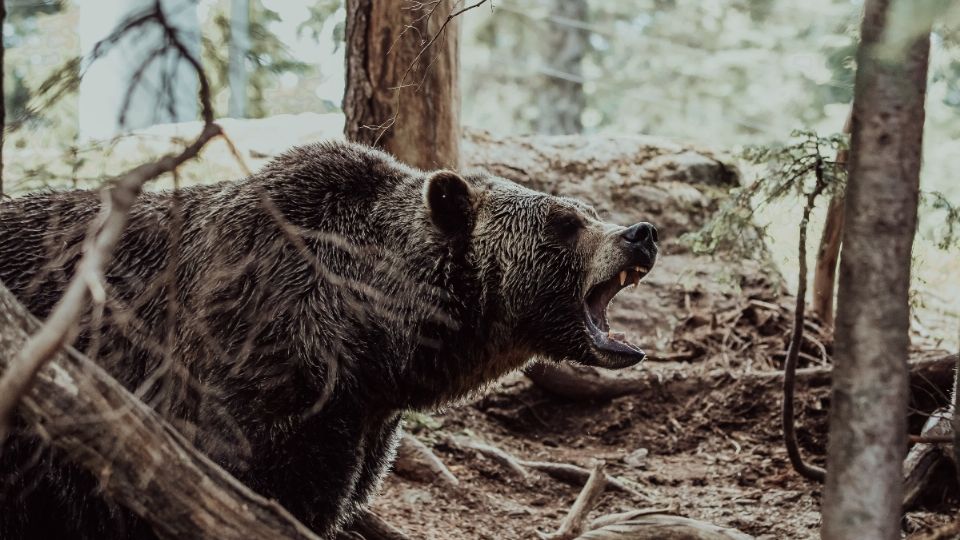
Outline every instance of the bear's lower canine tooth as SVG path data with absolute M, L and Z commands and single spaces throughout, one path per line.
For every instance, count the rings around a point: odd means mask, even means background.
M 640 282 L 641 278 L 640 274 L 638 273 L 635 278 L 634 281 L 633 288 L 637 288 Z
M 626 270 L 622 270 L 619 274 L 619 279 L 620 285 L 621 287 L 625 285 L 627 276 L 627 272 Z

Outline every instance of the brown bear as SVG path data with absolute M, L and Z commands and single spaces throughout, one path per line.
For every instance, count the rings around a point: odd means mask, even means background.
M 575 200 L 543 194 L 483 173 L 425 172 L 405 166 L 385 153 L 355 144 L 328 142 L 290 150 L 247 179 L 141 196 L 106 273 L 107 301 L 86 313 L 76 345 L 180 429 L 196 445 L 256 492 L 278 501 L 322 537 L 334 537 L 372 497 L 392 460 L 403 410 L 430 409 L 462 398 L 535 358 L 619 369 L 641 361 L 645 353 L 608 327 L 606 305 L 623 287 L 638 282 L 655 265 L 658 238 L 656 228 L 644 222 L 625 227 L 602 222 L 591 208 Z M 0 538 L 153 538 L 149 525 L 97 492 L 95 478 L 46 448 L 22 425 L 4 444 L 0 456 Z M 62 293 L 81 254 L 83 239 L 100 208 L 101 196 L 93 190 L 33 194 L 0 203 L 0 280 L 38 317 L 46 316 Z

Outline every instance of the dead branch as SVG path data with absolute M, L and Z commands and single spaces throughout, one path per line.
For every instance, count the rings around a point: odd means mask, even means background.
M 493 460 L 512 473 L 523 481 L 527 481 L 529 477 L 527 469 L 515 458 L 508 453 L 497 447 L 471 439 L 467 437 L 448 437 L 447 442 L 452 446 L 456 448 L 473 450 L 482 455 Z
M 590 470 L 571 464 L 534 461 L 521 461 L 520 463 L 524 466 L 546 474 L 557 480 L 576 486 L 582 486 L 588 481 L 590 474 Z M 607 488 L 616 491 L 629 494 L 641 500 L 649 502 L 649 498 L 638 491 L 630 487 L 622 481 L 614 477 L 606 476 Z
M 423 443 L 407 432 L 403 432 L 398 448 L 396 459 L 393 466 L 394 472 L 400 476 L 412 480 L 431 483 L 438 482 L 454 487 L 460 484 L 458 480 L 432 451 Z
M 71 344 L 75 336 L 77 323 L 86 306 L 88 295 L 99 306 L 105 302 L 103 273 L 125 228 L 130 211 L 145 183 L 165 173 L 171 172 L 185 162 L 196 157 L 209 140 L 221 134 L 221 128 L 212 121 L 214 117 L 210 99 L 210 87 L 201 65 L 179 38 L 176 31 L 167 21 L 158 1 L 151 11 L 126 23 L 109 37 L 94 48 L 94 57 L 103 49 L 103 44 L 111 39 L 113 44 L 127 31 L 152 20 L 158 23 L 166 34 L 168 42 L 195 68 L 200 84 L 200 97 L 204 126 L 198 137 L 179 154 L 165 156 L 153 162 L 140 165 L 106 183 L 112 187 L 104 191 L 104 199 L 98 219 L 93 221 L 84 244 L 84 253 L 65 292 L 43 324 L 24 346 L 0 379 L 0 441 L 4 440 L 10 428 L 14 409 L 28 390 L 45 363 L 64 346 Z
M 528 468 L 545 474 L 557 480 L 578 487 L 582 487 L 588 482 L 591 471 L 585 468 L 571 464 L 550 462 L 521 460 L 502 449 L 489 444 L 464 437 L 448 437 L 446 442 L 455 448 L 472 450 L 492 459 L 525 481 L 529 476 Z M 625 482 L 616 478 L 605 475 L 606 489 L 624 493 L 645 501 L 649 501 L 648 497 L 631 487 Z
M 642 509 L 604 516 L 590 524 L 590 530 L 577 538 L 577 540 L 752 540 L 752 537 L 735 529 L 720 527 L 709 523 L 678 516 L 665 514 L 661 509 Z
M 172 538 L 219 539 L 319 539 L 279 505 L 254 493 L 193 447 L 178 431 L 125 389 L 100 367 L 70 347 L 53 350 L 49 363 L 41 366 L 19 409 L 26 426 L 43 426 L 39 434 L 63 454 L 98 478 L 105 494 L 149 522 L 161 536 Z M 38 332 L 41 325 L 17 300 L 12 293 L 0 284 L 0 371 L 6 371 L 32 334 Z M 98 418 L 98 423 L 78 422 L 76 418 Z
M 816 199 L 825 187 L 823 176 L 823 162 L 818 153 L 816 164 L 816 187 L 807 195 L 799 230 L 798 254 L 799 266 L 798 285 L 792 331 L 784 365 L 783 396 L 781 421 L 784 440 L 790 462 L 799 474 L 814 481 L 823 482 L 826 477 L 826 471 L 822 468 L 806 463 L 801 455 L 796 436 L 795 425 L 794 402 L 795 379 L 800 346 L 803 335 L 805 302 L 807 283 L 806 239 L 810 215 L 813 209 Z
M 88 292 L 95 303 L 105 302 L 102 274 L 126 225 L 131 207 L 146 182 L 173 170 L 186 161 L 195 157 L 209 140 L 220 133 L 217 124 L 207 124 L 198 138 L 180 154 L 166 156 L 154 162 L 139 166 L 112 181 L 114 186 L 105 193 L 105 199 L 97 227 L 93 226 L 84 243 L 84 254 L 68 287 L 44 323 L 23 347 L 0 379 L 0 440 L 4 440 L 9 430 L 13 411 L 45 363 L 64 346 L 72 342 L 78 321 L 86 305 Z
M 607 485 L 605 471 L 606 463 L 600 460 L 594 466 L 586 483 L 556 532 L 547 534 L 537 531 L 538 536 L 543 540 L 571 540 L 579 536 L 583 530 L 586 517 L 596 504 L 597 500 Z
M 937 443 L 952 442 L 953 438 L 951 433 L 951 414 L 947 407 L 936 411 L 928 418 L 922 430 L 921 437 L 916 438 L 918 442 L 909 451 L 903 463 L 904 485 L 904 500 L 903 505 L 905 509 L 913 508 L 921 496 L 930 489 L 932 484 L 942 483 L 943 478 L 936 478 L 936 472 L 947 457 L 945 449 Z

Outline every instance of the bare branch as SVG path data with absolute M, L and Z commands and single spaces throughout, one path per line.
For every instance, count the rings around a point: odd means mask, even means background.
M 10 428 L 13 411 L 45 363 L 64 346 L 70 344 L 75 337 L 78 322 L 86 306 L 87 294 L 100 306 L 106 301 L 102 275 L 125 228 L 133 203 L 139 195 L 145 183 L 163 174 L 175 171 L 183 163 L 196 157 L 207 142 L 223 132 L 214 120 L 209 83 L 201 65 L 180 40 L 176 30 L 169 24 L 158 1 L 151 10 L 128 20 L 107 38 L 96 45 L 90 57 L 97 58 L 108 44 L 114 44 L 129 30 L 154 21 L 162 27 L 169 44 L 193 66 L 200 83 L 199 95 L 204 126 L 198 137 L 179 154 L 165 156 L 155 161 L 138 166 L 108 182 L 112 187 L 104 191 L 104 199 L 99 218 L 92 223 L 84 244 L 84 254 L 64 294 L 41 327 L 27 342 L 7 371 L 0 378 L 0 441 L 4 440 Z

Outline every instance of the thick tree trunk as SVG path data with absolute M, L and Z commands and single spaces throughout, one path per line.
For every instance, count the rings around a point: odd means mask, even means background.
M 588 20 L 588 6 L 586 0 L 550 0 L 549 7 L 551 13 L 547 23 L 549 28 L 542 41 L 542 54 L 545 63 L 540 77 L 537 126 L 538 132 L 545 134 L 576 134 L 582 131 L 581 116 L 585 106 L 582 73 L 582 61 L 588 49 L 588 32 L 575 24 Z
M 346 118 L 345 131 L 347 139 L 379 147 L 391 153 L 404 162 L 423 169 L 458 168 L 460 143 L 459 24 L 454 15 L 461 5 L 453 0 L 440 0 L 436 2 L 415 2 L 364 0 L 348 0 L 346 26 L 346 90 L 343 106 Z
M 922 34 L 896 59 L 876 57 L 887 22 L 889 0 L 867 0 L 858 57 L 852 130 L 850 177 L 846 194 L 844 248 L 840 268 L 835 350 L 836 369 L 832 393 L 829 441 L 828 476 L 824 495 L 822 536 L 826 539 L 870 538 L 877 539 L 899 539 L 902 499 L 902 464 L 906 447 L 907 365 L 911 249 L 916 226 L 922 134 L 929 44 L 929 33 Z
M 246 118 L 248 76 L 246 64 L 246 58 L 250 48 L 249 31 L 249 20 L 250 0 L 231 0 L 228 79 L 229 91 L 228 115 L 233 118 Z
M 840 253 L 844 224 L 844 198 L 842 193 L 833 196 L 829 205 L 816 261 L 814 276 L 812 306 L 811 310 L 823 323 L 827 327 L 832 327 L 834 320 L 834 288 L 836 281 L 836 271 Z M 838 168 L 847 168 L 849 154 L 848 150 L 841 150 L 838 154 L 836 159 Z M 851 130 L 852 116 L 852 111 L 844 124 L 844 133 L 849 134 Z
M 28 425 L 39 425 L 52 446 L 100 479 L 105 494 L 151 523 L 158 535 L 168 538 L 221 539 L 318 539 L 315 535 L 277 504 L 254 493 L 194 448 L 172 427 L 125 389 L 98 366 L 70 347 L 55 355 L 39 374 L 30 392 L 20 404 L 19 413 Z M 0 375 L 40 325 L 6 288 L 0 283 Z

